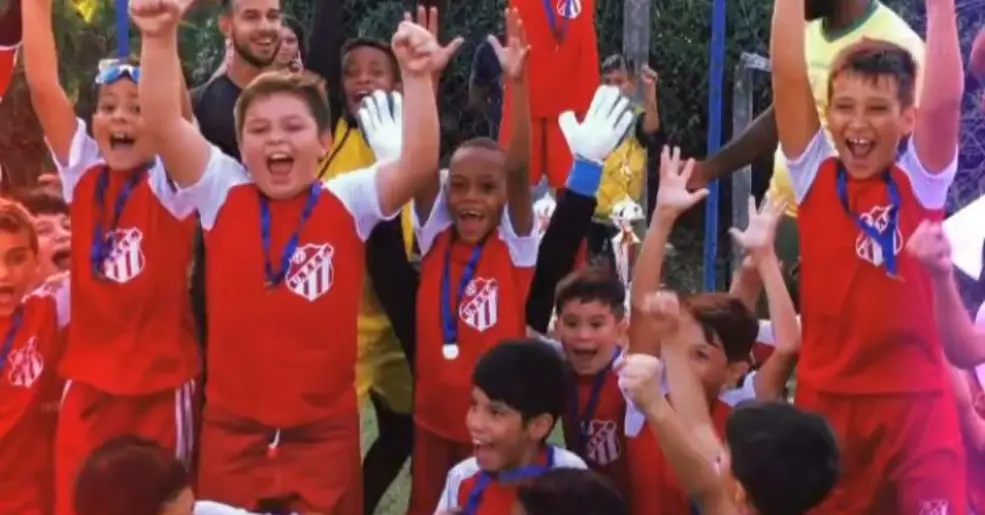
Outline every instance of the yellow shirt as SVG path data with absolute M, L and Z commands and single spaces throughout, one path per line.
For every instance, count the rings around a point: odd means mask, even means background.
M 410 369 L 399 343 L 375 294 L 371 280 L 367 275 L 365 279 L 358 325 L 358 358 L 356 372 L 356 388 L 361 399 L 371 390 L 381 396 L 391 409 L 401 413 L 410 413 L 412 397 L 412 382 Z M 321 164 L 322 177 L 326 179 L 371 166 L 376 160 L 372 150 L 365 141 L 358 127 L 349 127 L 344 119 L 339 121 L 333 136 L 333 147 L 327 160 Z M 412 243 L 412 222 L 407 205 L 402 219 L 405 248 L 410 254 Z
M 633 135 L 625 139 L 609 156 L 604 163 L 602 176 L 597 198 L 595 217 L 608 220 L 613 205 L 628 196 L 632 201 L 639 202 L 642 195 L 646 164 L 646 149 Z
M 874 0 L 868 14 L 852 28 L 834 35 L 823 31 L 821 19 L 808 23 L 805 36 L 806 57 L 809 71 L 810 81 L 821 123 L 826 126 L 826 113 L 828 98 L 828 85 L 830 68 L 834 60 L 843 49 L 865 38 L 891 42 L 909 50 L 918 64 L 918 70 L 922 70 L 925 50 L 924 42 L 900 16 L 880 2 Z M 797 211 L 796 199 L 787 168 L 785 158 L 779 147 L 775 154 L 773 174 L 769 188 L 775 198 L 784 198 L 787 202 L 787 214 L 795 218 Z M 922 81 L 918 78 L 918 88 Z

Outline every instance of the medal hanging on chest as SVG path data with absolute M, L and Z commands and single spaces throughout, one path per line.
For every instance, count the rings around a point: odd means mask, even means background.
M 98 279 L 106 279 L 106 262 L 113 254 L 117 246 L 117 232 L 123 212 L 134 190 L 147 173 L 143 170 L 135 172 L 120 190 L 113 204 L 110 223 L 104 227 L 103 220 L 105 213 L 106 196 L 109 188 L 110 174 L 108 167 L 104 167 L 100 172 L 94 192 L 94 204 L 96 211 L 93 223 L 93 234 L 90 249 L 90 262 L 92 275 Z
M 902 238 L 897 236 L 899 229 L 899 217 L 901 205 L 901 196 L 897 185 L 889 170 L 882 172 L 881 178 L 888 192 L 890 203 L 887 209 L 884 213 L 869 214 L 860 216 L 851 209 L 848 191 L 848 175 L 843 166 L 839 164 L 836 179 L 836 189 L 839 200 L 844 212 L 848 215 L 871 244 L 871 261 L 873 265 L 885 267 L 888 276 L 898 280 L 903 280 L 899 274 L 897 253 L 902 243 Z
M 555 0 L 542 0 L 543 7 L 547 20 L 556 43 L 555 49 L 558 49 L 565 39 L 570 21 L 575 15 L 575 9 L 579 7 L 576 2 L 580 0 L 559 0 L 555 6 Z
M 473 249 L 470 257 L 464 268 L 456 291 L 457 295 L 452 298 L 451 272 L 452 250 L 455 244 L 454 235 L 449 243 L 444 258 L 440 291 L 440 308 L 443 344 L 442 345 L 442 354 L 445 360 L 454 360 L 460 354 L 458 328 L 460 304 L 467 288 L 474 278 L 482 253 L 486 239 L 480 240 Z
M 260 226 L 262 249 L 264 257 L 264 266 L 265 288 L 275 288 L 283 282 L 288 272 L 293 257 L 299 246 L 301 233 L 306 223 L 310 218 L 319 200 L 322 188 L 320 181 L 316 181 L 309 188 L 306 200 L 298 223 L 293 232 L 284 246 L 278 263 L 279 269 L 275 270 L 271 260 L 272 240 L 272 215 L 270 209 L 270 200 L 263 193 L 258 190 L 260 218 Z
M 10 326 L 5 335 L 0 348 L 0 372 L 4 368 L 23 320 L 23 314 L 19 306 L 12 316 Z

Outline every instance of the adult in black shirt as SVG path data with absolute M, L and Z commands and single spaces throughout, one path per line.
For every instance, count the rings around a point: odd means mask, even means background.
M 239 159 L 239 155 L 234 120 L 234 106 L 243 88 L 273 62 L 277 54 L 280 40 L 281 20 L 280 0 L 222 0 L 222 13 L 219 19 L 220 28 L 230 41 L 233 53 L 223 72 L 191 92 L 194 112 L 202 134 L 226 154 Z

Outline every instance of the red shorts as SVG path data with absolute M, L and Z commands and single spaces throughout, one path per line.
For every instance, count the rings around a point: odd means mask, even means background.
M 573 160 L 571 151 L 555 118 L 536 118 L 532 120 L 531 129 L 531 148 L 529 168 L 531 185 L 537 185 L 545 176 L 551 188 L 560 189 L 565 185 Z M 500 129 L 500 143 L 506 149 L 509 143 L 511 127 L 508 117 L 504 116 Z
M 811 515 L 846 514 L 893 515 L 965 515 L 967 511 L 964 452 L 956 410 L 952 397 L 943 393 L 855 396 L 820 393 L 799 385 L 796 392 L 796 404 L 801 408 L 821 414 L 828 420 L 839 439 L 841 450 L 842 475 L 832 493 Z
M 56 514 L 61 515 L 74 514 L 73 493 L 76 476 L 83 462 L 96 447 L 118 436 L 133 435 L 153 441 L 170 452 L 174 452 L 179 460 L 187 463 L 194 446 L 194 382 L 190 382 L 173 391 L 141 396 L 117 396 L 103 392 L 88 385 L 69 381 L 65 386 L 55 438 L 55 466 Z
M 362 515 L 362 497 L 360 427 L 358 413 L 343 417 L 278 431 L 255 422 L 235 418 L 207 405 L 202 424 L 198 498 L 204 500 L 215 501 L 251 510 L 264 509 L 270 511 L 313 512 L 336 515 Z
M 414 443 L 411 464 L 411 494 L 407 515 L 433 515 L 441 497 L 449 470 L 460 462 L 471 457 L 474 449 L 473 445 L 446 439 L 417 425 L 414 431 Z

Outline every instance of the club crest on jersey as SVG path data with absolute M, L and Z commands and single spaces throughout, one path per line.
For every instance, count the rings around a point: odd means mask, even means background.
M 878 267 L 882 266 L 885 260 L 881 246 L 876 241 L 860 230 L 856 240 L 855 247 L 858 257 Z M 889 223 L 890 206 L 876 206 L 859 216 L 860 220 L 881 232 L 885 230 Z M 893 237 L 894 254 L 898 255 L 902 248 L 903 238 L 898 226 Z
M 582 10 L 582 0 L 558 0 L 556 6 L 558 15 L 572 20 L 578 17 Z
M 34 385 L 44 370 L 44 362 L 40 353 L 38 352 L 35 337 L 31 337 L 23 347 L 12 351 L 8 357 L 9 367 L 8 380 L 14 387 L 25 388 L 29 388 Z
M 306 244 L 298 248 L 293 254 L 290 265 L 285 278 L 286 285 L 290 291 L 312 302 L 327 293 L 333 285 L 334 273 L 332 261 L 334 250 L 330 244 Z
M 498 317 L 498 283 L 496 279 L 477 277 L 470 282 L 466 288 L 459 309 L 459 314 L 462 322 L 479 332 L 483 332 L 496 325 Z
M 586 458 L 591 462 L 601 466 L 606 466 L 613 463 L 619 459 L 621 453 L 620 438 L 616 422 L 609 420 L 592 420 L 589 425 L 588 430 L 588 439 L 586 447 Z
M 949 515 L 950 511 L 949 508 L 949 504 L 948 500 L 938 499 L 937 500 L 921 501 L 919 515 Z
M 141 274 L 145 264 L 145 258 L 142 248 L 143 233 L 138 228 L 121 228 L 115 230 L 107 236 L 112 245 L 109 253 L 103 263 L 103 274 L 106 279 L 122 284 L 126 283 Z

